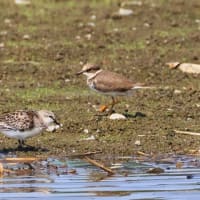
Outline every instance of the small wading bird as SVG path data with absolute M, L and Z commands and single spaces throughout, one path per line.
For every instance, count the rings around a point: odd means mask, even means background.
M 19 144 L 18 148 L 22 148 L 25 144 L 24 142 L 26 138 L 32 137 L 42 132 L 42 131 L 47 129 L 54 124 L 60 126 L 60 123 L 57 121 L 53 112 L 45 110 L 34 111 L 28 110 L 20 110 L 14 112 L 3 114 L 5 115 L 0 116 L 0 132 L 4 134 L 6 136 L 12 138 L 18 139 Z
M 111 113 L 115 104 L 119 102 L 114 98 L 117 96 L 129 96 L 133 94 L 134 90 L 144 88 L 153 88 L 151 87 L 147 87 L 143 86 L 144 84 L 139 83 L 135 83 L 123 76 L 114 72 L 109 71 L 101 69 L 99 65 L 91 64 L 92 63 L 88 63 L 83 66 L 82 70 L 75 74 L 79 75 L 83 74 L 87 76 L 87 84 L 90 88 L 91 89 L 97 92 L 102 94 L 111 96 L 112 100 L 111 107 L 109 111 Z M 100 109 L 101 112 L 104 112 L 107 108 L 109 106 L 102 106 Z

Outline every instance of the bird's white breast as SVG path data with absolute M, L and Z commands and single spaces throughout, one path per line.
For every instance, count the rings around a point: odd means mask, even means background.
M 28 130 L 24 131 L 14 130 L 5 130 L 1 131 L 2 133 L 8 137 L 18 139 L 23 139 L 23 140 L 27 138 L 31 137 L 38 134 L 42 131 L 42 129 L 40 126 L 39 128 L 35 128 Z

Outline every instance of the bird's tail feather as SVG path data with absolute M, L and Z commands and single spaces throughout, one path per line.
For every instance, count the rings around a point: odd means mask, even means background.
M 141 83 L 137 83 L 133 85 L 135 86 L 132 87 L 133 91 L 135 89 L 155 89 L 155 87 L 153 86 L 145 86 L 145 84 Z
M 155 89 L 155 87 L 151 86 L 135 86 L 131 89 Z

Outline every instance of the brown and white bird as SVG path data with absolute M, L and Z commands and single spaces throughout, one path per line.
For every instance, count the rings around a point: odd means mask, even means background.
M 24 142 L 26 138 L 32 137 L 38 134 L 47 129 L 54 124 L 59 126 L 60 124 L 56 119 L 56 118 L 53 112 L 46 110 L 33 111 L 31 110 L 21 110 L 13 112 L 4 114 L 5 115 L 0 116 L 0 132 L 4 134 L 6 136 L 10 138 L 13 138 L 18 139 L 19 144 L 19 148 L 26 144 Z
M 117 73 L 101 69 L 99 65 L 91 64 L 92 63 L 88 63 L 83 66 L 82 70 L 75 74 L 79 75 L 83 74 L 87 76 L 87 84 L 90 88 L 91 89 L 97 92 L 102 94 L 111 96 L 112 98 L 111 108 L 110 111 L 112 112 L 113 107 L 117 102 L 115 98 L 117 96 L 129 96 L 133 94 L 134 90 L 144 88 L 151 88 L 149 87 L 142 86 L 145 85 L 140 83 L 135 83 L 122 75 L 118 74 Z M 105 106 L 100 109 L 100 111 L 104 111 L 108 107 L 106 106 Z

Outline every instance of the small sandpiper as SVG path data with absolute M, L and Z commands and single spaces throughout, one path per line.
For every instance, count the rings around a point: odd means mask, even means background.
M 4 134 L 6 136 L 12 138 L 18 139 L 19 145 L 18 147 L 21 148 L 25 145 L 25 139 L 32 137 L 40 133 L 45 130 L 48 130 L 48 127 L 54 125 L 52 124 L 60 126 L 60 123 L 57 121 L 55 116 L 53 112 L 45 110 L 34 111 L 30 110 L 20 110 L 14 112 L 3 114 L 5 115 L 0 116 L 0 132 Z
M 90 88 L 91 89 L 97 92 L 102 94 L 111 96 L 112 100 L 111 107 L 109 111 L 110 112 L 112 112 L 114 105 L 119 101 L 116 101 L 115 97 L 118 96 L 129 96 L 133 94 L 134 90 L 144 88 L 152 88 L 150 87 L 145 87 L 144 84 L 140 83 L 135 83 L 122 75 L 109 71 L 101 69 L 99 65 L 91 64 L 92 63 L 88 63 L 83 66 L 82 70 L 75 74 L 79 75 L 83 74 L 87 76 L 87 84 Z M 102 112 L 106 110 L 108 106 L 102 106 L 100 109 Z

